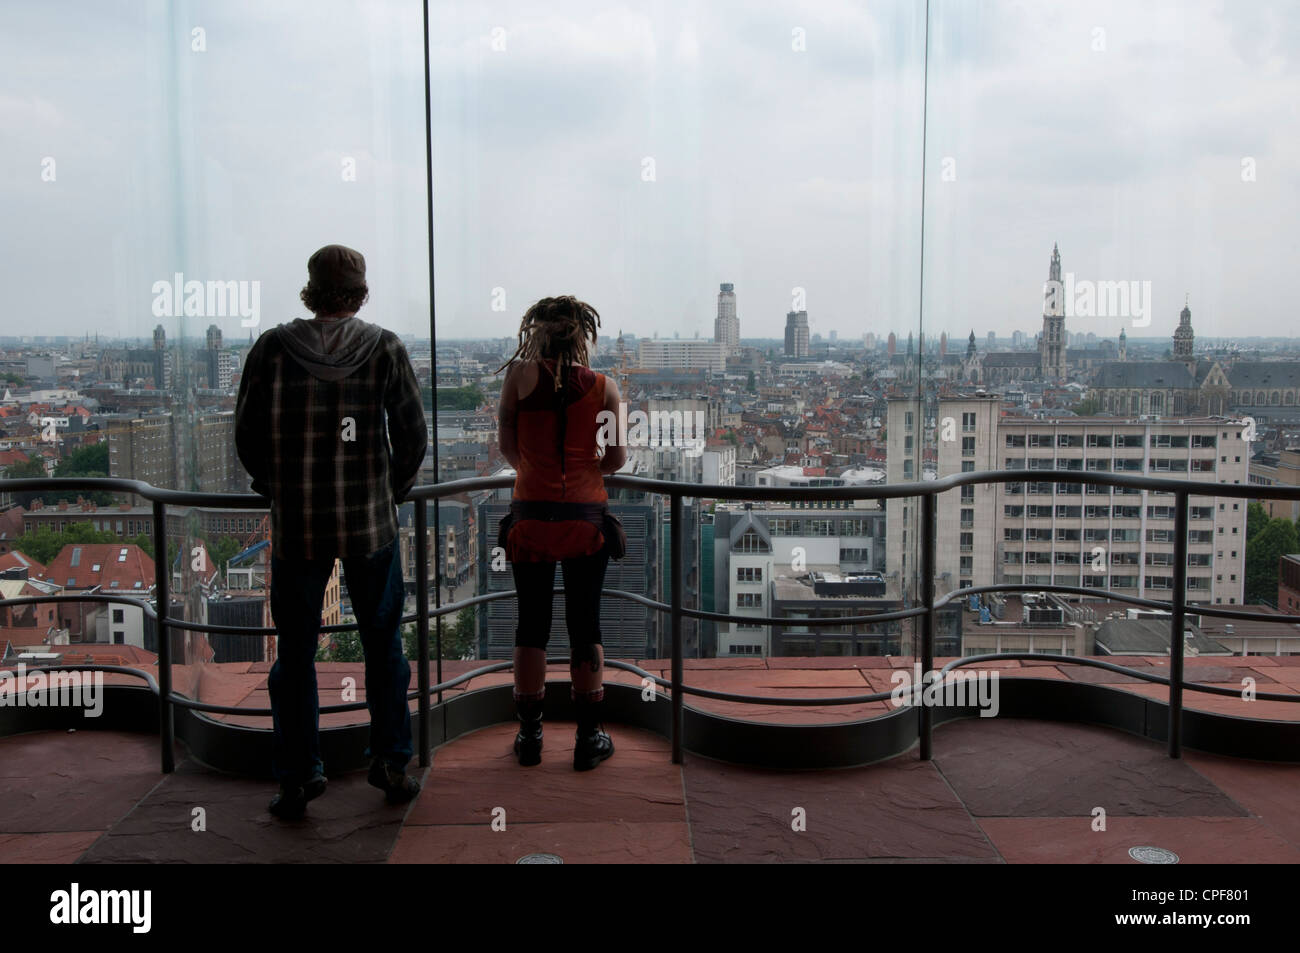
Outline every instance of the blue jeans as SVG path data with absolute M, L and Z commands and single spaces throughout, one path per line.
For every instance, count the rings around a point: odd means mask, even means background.
M 272 555 L 271 610 L 278 636 L 277 659 L 269 672 L 268 683 L 274 725 L 273 768 L 276 778 L 284 783 L 300 783 L 323 769 L 320 751 L 318 690 L 315 663 L 325 588 L 332 572 L 334 559 L 288 560 Z M 404 654 L 400 629 L 404 592 L 397 538 L 379 550 L 363 556 L 344 557 L 342 562 L 365 656 L 365 693 L 371 721 L 367 757 L 380 757 L 395 770 L 403 770 L 414 752 L 408 698 L 411 670 Z

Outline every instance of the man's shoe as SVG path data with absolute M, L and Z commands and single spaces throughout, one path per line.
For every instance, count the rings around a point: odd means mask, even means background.
M 304 815 L 308 798 L 302 786 L 291 784 L 281 784 L 279 793 L 272 799 L 268 807 L 269 812 L 275 816 L 284 819 L 301 819 Z
M 327 779 L 321 772 L 317 772 L 305 782 L 302 789 L 306 801 L 310 801 L 319 797 L 325 793 L 327 785 Z
M 582 771 L 594 769 L 603 761 L 611 757 L 614 752 L 614 747 L 611 737 L 603 730 L 597 729 L 586 735 L 579 732 L 576 737 L 573 764 L 575 770 Z
M 404 772 L 392 769 L 380 758 L 376 758 L 372 762 L 367 781 L 372 785 L 384 791 L 389 804 L 399 804 L 409 802 L 417 796 L 421 789 L 419 782 Z

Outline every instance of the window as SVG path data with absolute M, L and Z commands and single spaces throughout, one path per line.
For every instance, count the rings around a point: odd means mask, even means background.
M 1112 440 L 1110 435 L 1100 434 L 1088 434 L 1087 439 L 1087 446 L 1091 448 L 1110 448 L 1112 445 Z
M 741 593 L 737 595 L 737 608 L 762 608 L 762 602 L 763 598 L 762 593 Z
M 1005 527 L 1004 530 L 1004 541 L 1020 541 L 1023 537 L 1023 531 L 1018 528 Z
M 976 414 L 973 412 L 964 412 L 962 415 L 962 426 L 963 432 L 974 432 L 976 428 Z
M 761 567 L 737 567 L 737 582 L 748 583 L 761 583 L 763 571 Z
M 756 533 L 751 530 L 744 533 L 737 542 L 736 548 L 736 552 L 741 553 L 766 553 L 770 551 L 769 544 Z
M 1024 448 L 1026 445 L 1026 439 L 1024 434 L 1008 434 L 1006 437 L 1006 446 L 1009 448 Z
M 975 456 L 975 437 L 962 437 L 962 456 Z
M 116 608 L 112 610 L 112 622 L 115 624 L 122 624 L 124 621 L 124 609 Z

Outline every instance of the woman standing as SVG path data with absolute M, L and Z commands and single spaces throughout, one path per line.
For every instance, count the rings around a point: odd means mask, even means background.
M 513 747 L 521 765 L 540 764 L 546 661 L 556 563 L 563 565 L 566 625 L 570 641 L 572 693 L 578 720 L 574 757 L 575 770 L 590 770 L 613 754 L 613 742 L 601 726 L 603 651 L 599 621 L 600 599 L 607 563 L 620 530 L 610 521 L 603 475 L 618 471 L 626 461 L 626 448 L 612 444 L 598 453 L 599 413 L 609 409 L 617 415 L 620 397 L 616 383 L 588 366 L 601 318 L 593 307 L 569 295 L 539 300 L 522 318 L 517 351 L 507 363 L 499 409 L 499 440 L 502 453 L 516 471 L 510 515 L 504 519 L 500 540 L 511 563 L 518 597 L 519 622 L 514 649 L 514 691 L 520 727 Z

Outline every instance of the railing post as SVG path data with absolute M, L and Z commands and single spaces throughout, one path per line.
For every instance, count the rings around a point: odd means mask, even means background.
M 670 498 L 671 610 L 672 664 L 672 764 L 682 764 L 683 702 L 682 686 L 683 682 L 682 606 L 683 567 L 682 562 L 682 496 L 674 491 Z
M 414 500 L 416 561 L 415 572 L 417 591 L 417 639 L 418 653 L 417 676 L 419 692 L 418 710 L 419 765 L 426 768 L 430 762 L 430 698 L 429 615 L 427 595 L 428 570 L 427 519 L 426 501 L 422 498 Z
M 921 760 L 932 760 L 933 710 L 925 702 L 924 686 L 934 667 L 934 631 L 935 627 L 934 582 L 936 565 L 937 495 L 930 491 L 922 499 L 920 530 L 922 551 L 921 555 L 919 597 L 926 610 L 921 618 L 922 626 L 919 652 L 921 667 L 921 684 L 912 688 L 923 690 L 919 707 L 919 751 Z
M 159 711 L 162 772 L 169 773 L 174 772 L 174 733 L 173 710 L 170 698 L 172 687 L 170 628 L 166 621 L 170 611 L 169 580 L 170 567 L 168 560 L 165 504 L 156 500 L 152 502 L 153 518 L 153 537 L 155 553 L 155 592 L 157 608 L 156 620 L 158 659 Z
M 1189 493 L 1180 489 L 1176 493 L 1174 590 L 1171 615 L 1169 716 L 1169 757 L 1181 759 L 1184 662 L 1184 631 L 1187 573 L 1188 545 L 1188 515 Z

